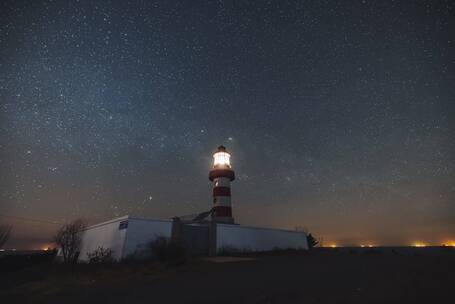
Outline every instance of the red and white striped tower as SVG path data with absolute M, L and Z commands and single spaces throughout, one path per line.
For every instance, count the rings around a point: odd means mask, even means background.
M 234 180 L 235 176 L 234 172 L 231 168 L 230 159 L 230 155 L 222 144 L 213 155 L 214 159 L 213 169 L 209 172 L 209 178 L 213 183 L 213 201 L 214 205 L 213 209 L 212 218 L 215 222 L 228 223 L 233 224 L 234 220 L 232 216 L 231 201 L 230 182 Z

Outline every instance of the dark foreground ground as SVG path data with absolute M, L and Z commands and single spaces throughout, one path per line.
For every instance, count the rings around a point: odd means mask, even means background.
M 308 253 L 292 253 L 273 255 L 249 256 L 237 259 L 220 257 L 209 260 L 193 260 L 184 266 L 168 266 L 153 264 L 116 265 L 97 267 L 90 265 L 79 267 L 73 271 L 48 264 L 30 267 L 18 271 L 1 273 L 0 299 L 2 303 L 453 303 L 455 282 L 455 251 L 451 249 L 434 251 L 416 249 L 400 252 L 381 250 L 357 250 L 321 249 Z

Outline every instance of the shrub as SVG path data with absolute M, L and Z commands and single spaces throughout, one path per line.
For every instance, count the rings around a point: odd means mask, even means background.
M 97 247 L 94 251 L 87 253 L 87 256 L 89 260 L 89 263 L 94 264 L 103 264 L 110 263 L 114 262 L 113 256 L 113 250 L 112 250 L 108 248 L 101 247 Z
M 313 237 L 311 233 L 310 233 L 308 234 L 307 235 L 307 239 L 308 247 L 310 250 L 318 244 L 320 243 Z
M 152 260 L 157 260 L 155 261 L 162 262 L 180 264 L 185 263 L 187 259 L 187 254 L 185 249 L 182 245 L 177 242 L 164 237 L 159 237 L 153 241 L 149 243 L 149 248 Z
M 246 250 L 242 251 L 235 247 L 230 245 L 225 245 L 218 251 L 218 255 L 223 256 L 228 256 L 237 255 L 249 252 Z
M 11 230 L 12 229 L 11 226 L 5 225 L 0 225 L 0 248 L 4 247 L 3 246 L 8 240 L 10 236 Z

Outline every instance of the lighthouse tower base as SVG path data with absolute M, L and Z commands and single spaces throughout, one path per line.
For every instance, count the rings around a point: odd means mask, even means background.
M 216 223 L 231 224 L 235 224 L 234 219 L 233 217 L 227 216 L 226 217 L 222 216 L 212 216 L 212 221 Z

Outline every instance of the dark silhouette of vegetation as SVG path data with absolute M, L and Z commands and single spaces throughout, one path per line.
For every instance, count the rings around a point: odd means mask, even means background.
M 8 240 L 9 239 L 12 227 L 9 225 L 0 225 L 0 248 L 4 247 L 3 246 Z
M 364 254 L 380 254 L 383 252 L 379 249 L 375 248 L 370 248 L 366 250 L 365 250 Z
M 217 255 L 222 256 L 233 256 L 242 254 L 251 253 L 252 251 L 247 249 L 241 250 L 233 246 L 227 245 L 220 248 L 220 249 L 217 254 Z
M 50 250 L 46 251 L 34 252 L 22 254 L 8 254 L 4 256 L 0 256 L 0 272 L 16 272 L 22 269 L 43 264 L 50 265 L 54 259 L 57 253 L 57 250 Z
M 182 264 L 186 263 L 187 259 L 187 253 L 185 249 L 182 245 L 177 242 L 167 238 L 163 237 L 159 237 L 151 242 L 150 242 L 148 246 L 150 251 L 150 256 L 152 260 L 169 264 Z
M 113 256 L 113 250 L 109 249 L 110 248 L 105 248 L 101 246 L 101 247 L 96 248 L 94 251 L 87 253 L 87 256 L 89 260 L 89 263 L 94 264 L 104 264 L 113 263 L 114 261 L 112 254 Z
M 230 245 L 226 245 L 221 248 L 217 253 L 218 256 L 259 256 L 276 255 L 299 254 L 306 252 L 306 250 L 297 249 L 293 248 L 281 248 L 277 246 L 273 247 L 271 250 L 261 251 L 256 251 L 248 248 L 240 249 Z
M 313 237 L 311 233 L 310 233 L 308 234 L 307 235 L 307 240 L 309 249 L 311 249 L 316 246 L 319 242 Z
M 308 228 L 301 226 L 296 226 L 295 229 L 296 231 L 303 232 L 305 233 L 307 237 L 308 249 L 312 249 L 314 247 L 319 244 L 319 241 L 314 238 L 310 232 L 309 234 Z
M 58 230 L 53 238 L 53 242 L 54 242 L 60 247 L 61 253 L 63 257 L 63 262 L 68 263 L 76 263 L 79 254 L 82 238 L 82 234 L 83 230 L 86 226 L 85 221 L 78 219 L 64 225 L 60 228 Z

